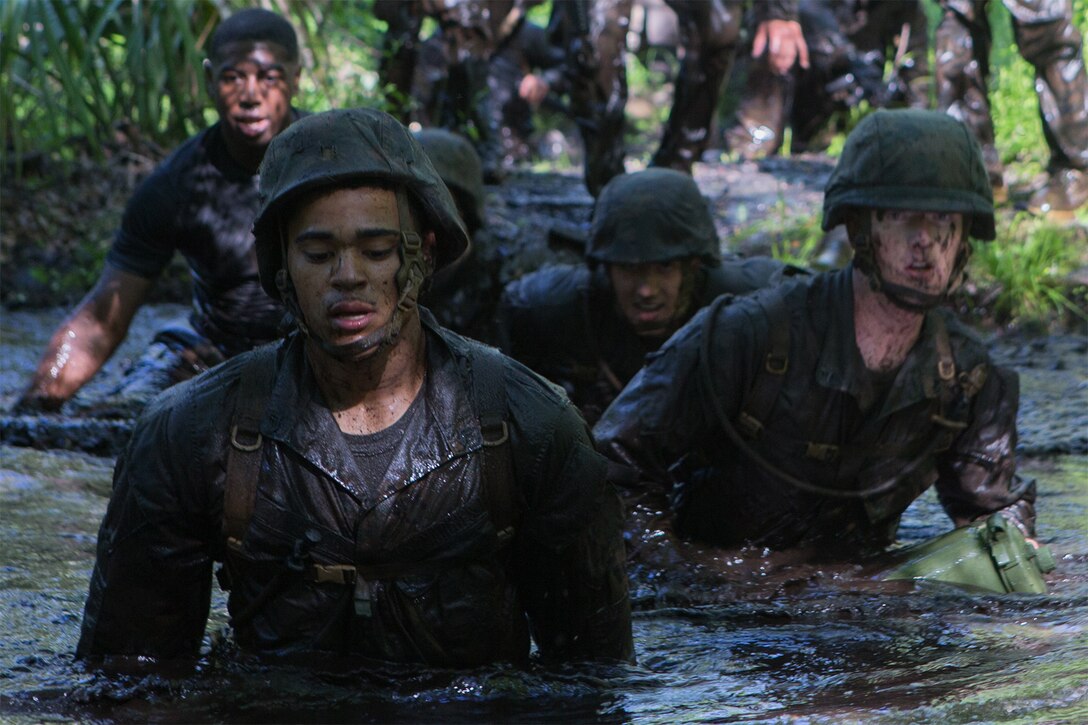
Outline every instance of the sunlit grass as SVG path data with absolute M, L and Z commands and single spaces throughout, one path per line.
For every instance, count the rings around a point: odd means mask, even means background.
M 1086 287 L 1071 281 L 1071 273 L 1088 266 L 1088 225 L 1061 226 L 1024 214 L 1017 214 L 1004 228 L 999 224 L 998 239 L 991 243 L 976 243 L 969 270 L 977 285 L 991 290 L 993 315 L 999 320 L 1048 318 L 1070 316 L 1088 323 L 1088 311 L 1085 307 Z

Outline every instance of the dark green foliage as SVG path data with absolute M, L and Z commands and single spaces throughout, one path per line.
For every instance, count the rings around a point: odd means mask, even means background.
M 0 134 L 4 166 L 19 175 L 26 159 L 41 157 L 69 160 L 85 154 L 101 160 L 117 133 L 140 137 L 168 148 L 206 124 L 208 104 L 201 67 L 208 37 L 220 19 L 236 9 L 253 4 L 239 0 L 165 0 L 147 3 L 134 0 L 10 0 L 0 3 L 0 71 L 6 91 L 0 95 Z M 338 105 L 360 105 L 375 96 L 377 56 L 382 28 L 372 17 L 368 2 L 323 2 L 319 0 L 295 0 L 290 3 L 264 3 L 274 10 L 289 12 L 288 18 L 299 31 L 306 70 L 299 106 L 316 110 Z

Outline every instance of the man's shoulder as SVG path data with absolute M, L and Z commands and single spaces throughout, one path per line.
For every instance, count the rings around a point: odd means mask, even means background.
M 210 166 L 206 150 L 207 138 L 213 127 L 200 131 L 177 147 L 139 184 L 128 203 L 130 213 L 134 208 L 145 209 L 155 209 L 154 214 L 163 214 L 163 205 L 170 204 L 177 205 L 185 194 L 192 190 L 187 180 L 194 170 Z
M 465 362 L 470 378 L 465 382 L 471 390 L 480 383 L 476 390 L 486 389 L 501 385 L 507 402 L 507 410 L 512 414 L 538 415 L 547 409 L 560 410 L 570 405 L 565 393 L 561 388 L 496 348 L 435 325 L 432 329 L 443 341 L 454 357 Z M 475 376 L 490 375 L 495 379 L 478 380 Z
M 704 300 L 709 301 L 724 293 L 742 295 L 780 283 L 805 272 L 799 268 L 792 267 L 770 257 L 754 257 L 723 260 L 720 266 L 708 268 L 703 293 Z
M 550 311 L 579 307 L 590 282 L 590 273 L 588 268 L 583 265 L 555 265 L 535 271 L 509 283 L 506 288 L 506 297 L 510 304 L 546 314 Z
M 988 348 L 979 333 L 970 327 L 951 309 L 940 307 L 929 313 L 934 316 L 939 317 L 948 333 L 949 339 L 956 356 L 961 364 L 969 364 L 973 365 L 983 362 L 991 362 Z M 928 334 L 933 335 L 932 326 L 927 326 Z
M 167 420 L 171 420 L 173 425 L 186 425 L 213 419 L 232 409 L 234 398 L 239 382 L 253 360 L 259 355 L 274 354 L 274 350 L 266 346 L 233 357 L 198 376 L 170 387 L 155 397 L 144 410 L 138 425 L 144 426 Z

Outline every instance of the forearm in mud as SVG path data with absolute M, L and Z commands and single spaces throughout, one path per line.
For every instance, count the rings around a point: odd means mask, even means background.
M 1019 378 L 1014 370 L 992 366 L 985 383 L 973 402 L 973 415 L 970 426 L 957 438 L 950 451 L 939 460 L 937 488 L 940 501 L 956 526 L 962 526 L 999 511 L 1029 537 L 1034 537 L 1036 488 L 1033 480 L 1025 481 L 1016 474 L 1015 450 L 1017 442 L 1016 418 L 1019 399 Z

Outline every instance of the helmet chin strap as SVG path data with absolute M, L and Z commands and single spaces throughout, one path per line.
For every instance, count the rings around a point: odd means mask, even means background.
M 410 205 L 404 187 L 399 187 L 395 191 L 401 239 L 397 252 L 402 262 L 395 278 L 400 292 L 395 309 L 389 322 L 381 328 L 346 345 L 335 345 L 314 337 L 306 324 L 292 283 L 285 266 L 276 273 L 275 282 L 286 307 L 294 317 L 301 332 L 323 351 L 335 359 L 349 361 L 376 348 L 392 346 L 400 335 L 407 317 L 418 305 L 418 296 L 428 272 L 428 264 L 424 254 L 421 235 L 411 229 Z M 281 228 L 281 259 L 287 264 L 286 238 Z

